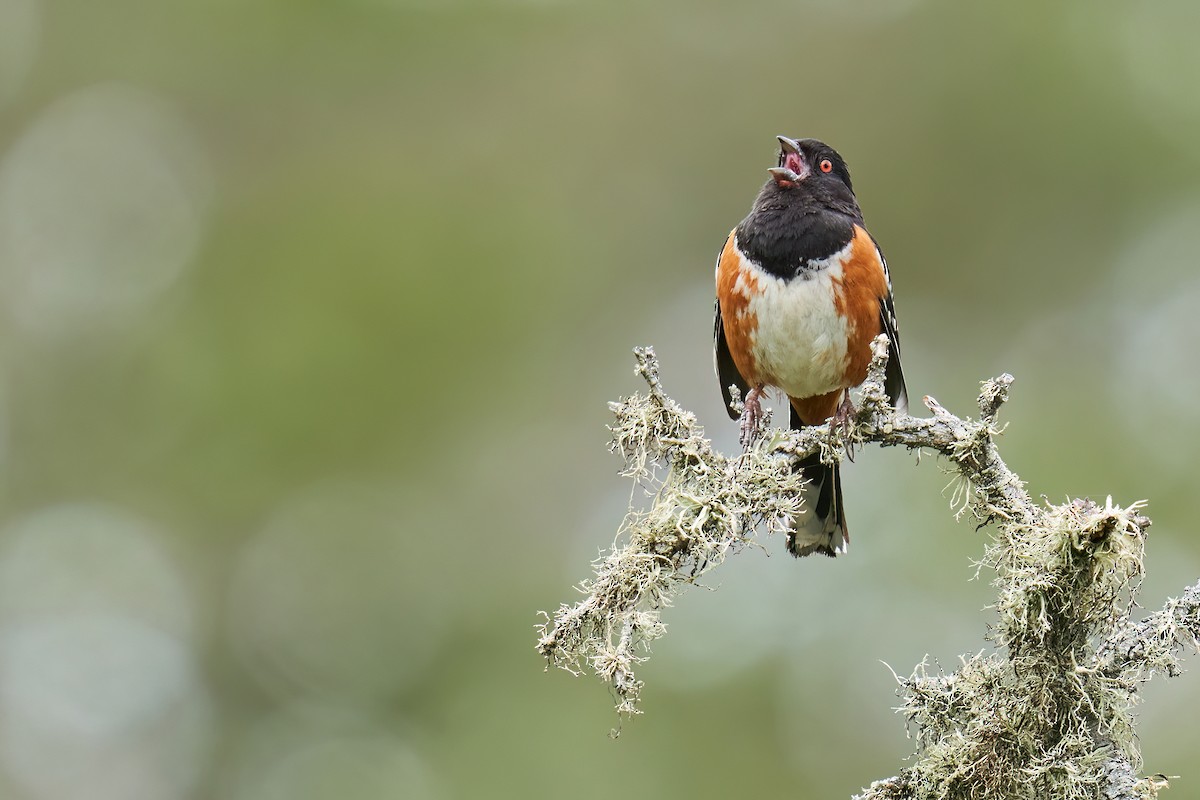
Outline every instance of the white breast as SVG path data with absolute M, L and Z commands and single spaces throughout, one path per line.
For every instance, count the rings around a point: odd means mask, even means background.
M 808 262 L 810 267 L 800 276 L 787 280 L 770 275 L 752 262 L 742 259 L 735 289 L 749 295 L 746 313 L 757 317 L 757 326 L 750 342 L 759 374 L 767 384 L 779 387 L 791 397 L 804 398 L 827 393 L 843 387 L 849 334 L 847 321 L 835 311 L 834 296 L 843 275 L 843 259 L 851 252 L 849 246 L 823 261 Z M 748 292 L 746 285 L 749 274 L 760 289 L 756 292 Z

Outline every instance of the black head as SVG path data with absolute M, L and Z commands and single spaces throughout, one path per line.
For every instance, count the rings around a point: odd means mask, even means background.
M 840 154 L 831 147 L 816 139 L 804 139 L 796 140 L 783 136 L 778 136 L 780 147 L 778 165 L 768 170 L 775 187 L 785 196 L 791 193 L 797 193 L 832 208 L 840 210 L 847 206 L 857 209 L 848 167 Z
M 847 166 L 839 154 L 829 146 L 815 139 L 795 140 L 779 136 L 781 148 L 778 165 L 769 170 L 771 177 L 760 190 L 749 215 L 737 227 L 738 243 L 744 254 L 772 274 L 786 278 L 794 277 L 810 262 L 826 258 L 844 248 L 854 235 L 854 226 L 863 224 L 862 214 L 854 195 Z

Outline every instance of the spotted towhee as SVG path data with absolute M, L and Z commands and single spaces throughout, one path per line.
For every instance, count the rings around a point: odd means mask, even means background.
M 762 393 L 768 387 L 778 387 L 790 400 L 790 428 L 818 425 L 831 418 L 845 423 L 853 412 L 848 391 L 865 381 L 873 337 L 885 332 L 891 342 L 885 389 L 896 407 L 905 411 L 907 402 L 889 272 L 879 247 L 866 229 L 845 162 L 834 149 L 815 139 L 795 140 L 780 136 L 781 154 L 747 217 L 730 233 L 716 267 L 715 361 L 727 407 L 731 400 L 728 387 L 736 384 L 746 401 L 742 419 L 743 445 L 754 428 Z M 807 510 L 787 536 L 787 549 L 797 557 L 819 552 L 829 556 L 845 551 L 848 540 L 838 465 L 822 463 L 816 453 L 802 461 L 800 468 L 809 481 Z

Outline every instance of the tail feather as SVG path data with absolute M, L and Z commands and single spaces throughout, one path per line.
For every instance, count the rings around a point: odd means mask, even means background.
M 849 535 L 844 514 L 844 507 L 839 465 L 833 464 L 824 464 L 817 453 L 804 458 L 797 468 L 809 482 L 805 495 L 805 511 L 788 533 L 786 542 L 787 550 L 797 557 L 818 553 L 831 557 L 848 550 Z M 791 414 L 791 427 L 798 429 L 803 426 L 798 415 L 793 407 Z
M 787 550 L 799 558 L 816 552 L 831 557 L 847 551 L 849 536 L 845 519 L 839 466 L 821 463 L 819 454 L 814 454 L 801 461 L 799 469 L 810 482 L 806 492 L 806 509 L 787 536 Z

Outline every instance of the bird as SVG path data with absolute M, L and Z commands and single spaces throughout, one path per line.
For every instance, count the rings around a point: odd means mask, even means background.
M 871 356 L 871 341 L 882 332 L 890 341 L 884 388 L 894 407 L 903 414 L 908 407 L 890 273 L 879 245 L 867 230 L 845 159 L 832 147 L 816 139 L 778 136 L 779 155 L 747 216 L 729 233 L 716 264 L 715 367 L 729 417 L 741 420 L 741 443 L 748 448 L 760 417 L 762 396 L 770 389 L 780 390 L 790 403 L 789 428 L 797 430 L 829 421 L 847 425 L 854 410 L 848 391 L 864 382 Z M 789 528 L 786 549 L 796 557 L 817 553 L 832 557 L 846 552 L 849 540 L 838 464 L 822 462 L 819 452 L 801 460 L 798 467 L 807 481 L 805 511 Z M 744 400 L 740 416 L 730 389 L 735 386 Z

